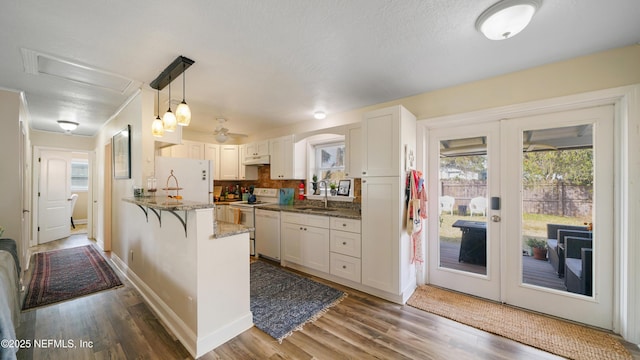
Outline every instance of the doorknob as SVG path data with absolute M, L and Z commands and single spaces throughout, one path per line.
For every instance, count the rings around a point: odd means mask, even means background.
M 491 220 L 494 222 L 499 222 L 501 221 L 501 217 L 497 215 L 493 215 L 492 217 L 491 215 Z

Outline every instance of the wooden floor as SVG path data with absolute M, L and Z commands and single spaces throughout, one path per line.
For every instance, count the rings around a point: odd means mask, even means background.
M 548 261 L 542 260 L 537 260 L 532 257 L 522 255 L 523 267 L 523 282 L 529 284 L 559 290 L 566 291 L 563 278 L 559 278 Z M 458 261 L 459 255 L 460 244 L 454 242 L 442 241 L 440 244 L 440 255 L 441 267 L 445 267 L 451 269 L 461 270 L 478 274 L 486 274 L 486 267 L 482 265 L 471 264 Z
M 202 359 L 554 359 L 559 358 L 540 350 L 410 307 L 391 303 L 354 290 L 330 283 L 333 286 L 347 292 L 349 296 L 317 320 L 284 340 L 281 344 L 255 327 L 245 332 L 202 357 Z M 190 357 L 184 347 L 166 331 L 127 280 L 123 279 L 124 287 L 22 313 L 22 323 L 17 332 L 19 339 L 38 339 L 73 340 L 77 346 L 81 340 L 93 342 L 91 347 L 69 349 L 57 348 L 20 350 L 17 359 L 186 359 Z M 86 236 L 74 235 L 67 239 L 45 245 L 46 249 L 77 246 L 92 242 Z M 640 351 L 631 344 L 625 344 L 640 359 Z

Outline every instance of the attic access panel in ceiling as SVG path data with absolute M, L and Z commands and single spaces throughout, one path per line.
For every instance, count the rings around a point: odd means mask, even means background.
M 74 82 L 114 91 L 120 94 L 124 94 L 135 81 L 122 76 L 76 63 L 56 57 L 28 49 L 22 49 L 25 73 L 37 75 L 43 74 L 52 76 Z

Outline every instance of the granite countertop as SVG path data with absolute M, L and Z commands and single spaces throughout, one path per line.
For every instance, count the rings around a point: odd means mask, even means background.
M 326 209 L 322 207 L 299 205 L 285 205 L 272 204 L 268 205 L 262 205 L 255 207 L 259 209 L 278 211 L 293 212 L 314 215 L 327 216 L 361 220 L 361 214 L 359 210 L 357 210 L 346 208 L 331 208 Z
M 214 226 L 214 238 L 218 238 L 230 236 L 249 232 L 255 230 L 254 228 L 239 224 L 235 224 L 227 222 L 221 221 L 215 221 Z
M 212 208 L 216 206 L 212 203 L 205 203 L 183 200 L 178 200 L 161 196 L 151 196 L 149 197 L 134 197 L 122 199 L 123 201 L 150 208 L 169 211 L 185 211 L 201 209 Z

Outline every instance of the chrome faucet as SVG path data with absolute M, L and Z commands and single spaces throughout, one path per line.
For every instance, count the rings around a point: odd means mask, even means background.
M 327 202 L 328 200 L 327 195 L 328 193 L 327 184 L 326 180 L 322 180 L 318 182 L 319 186 L 320 184 L 324 184 L 324 208 L 327 208 Z

